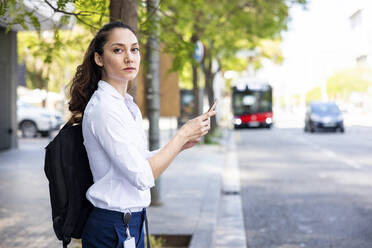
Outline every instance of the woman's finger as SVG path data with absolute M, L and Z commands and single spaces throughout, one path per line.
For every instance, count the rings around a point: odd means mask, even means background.
M 205 113 L 200 116 L 202 119 L 204 121 L 210 118 L 209 112 L 208 112 L 206 113 Z
M 214 111 L 211 111 L 207 113 L 209 117 L 211 117 L 215 115 L 216 113 L 215 109 Z
M 208 120 L 202 122 L 202 127 L 209 125 L 210 121 Z
M 208 112 L 200 116 L 201 117 L 203 121 L 208 119 L 216 114 L 216 111 L 212 111 Z
M 211 129 L 209 127 L 205 127 L 204 128 L 203 127 L 201 131 L 203 132 L 201 133 L 207 132 Z

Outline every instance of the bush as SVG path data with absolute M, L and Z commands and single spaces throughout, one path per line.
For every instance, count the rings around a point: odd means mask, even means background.
M 159 237 L 157 238 L 151 235 L 149 236 L 151 247 L 154 248 L 162 248 L 165 242 L 165 240 L 163 238 Z M 82 248 L 81 239 L 72 239 L 71 248 Z M 146 248 L 147 241 L 146 237 L 145 240 L 145 246 Z
M 222 129 L 217 127 L 216 127 L 213 132 L 207 134 L 204 139 L 204 143 L 206 144 L 210 144 L 219 145 L 221 144 L 220 140 L 222 137 Z

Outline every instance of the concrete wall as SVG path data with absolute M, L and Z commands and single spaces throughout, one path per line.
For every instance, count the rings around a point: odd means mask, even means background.
M 5 34 L 5 29 L 0 28 L 0 150 L 8 149 L 17 147 L 17 127 L 16 104 L 16 90 L 18 82 L 17 63 L 17 32 L 12 31 Z

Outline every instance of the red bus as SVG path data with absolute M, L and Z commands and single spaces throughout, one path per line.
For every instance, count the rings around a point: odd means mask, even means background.
M 234 128 L 247 127 L 262 127 L 271 128 L 273 121 L 272 98 L 272 87 L 268 84 L 249 84 L 234 86 L 232 89 L 232 106 L 234 118 Z

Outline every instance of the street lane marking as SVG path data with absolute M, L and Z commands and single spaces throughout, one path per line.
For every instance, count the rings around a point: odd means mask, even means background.
M 336 159 L 340 160 L 351 167 L 355 169 L 356 169 L 360 170 L 362 167 L 361 165 L 341 155 L 337 154 L 334 152 L 330 150 L 323 148 L 321 148 L 322 153 L 331 157 L 338 158 Z
M 306 145 L 310 146 L 312 149 L 321 151 L 326 156 L 335 158 L 352 168 L 358 170 L 362 170 L 363 168 L 361 167 L 364 167 L 360 164 L 347 158 L 328 149 L 323 147 L 320 147 L 319 145 L 312 142 L 302 137 L 297 136 L 287 132 L 285 132 L 285 135 L 290 136 L 295 139 L 299 142 Z

